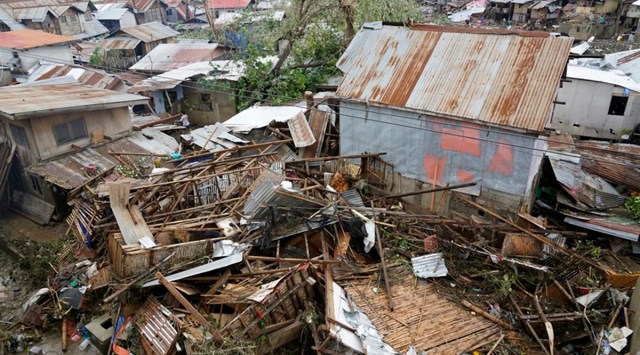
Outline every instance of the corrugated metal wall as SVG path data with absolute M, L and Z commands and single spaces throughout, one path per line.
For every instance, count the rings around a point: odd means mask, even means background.
M 471 180 L 480 182 L 476 186 L 464 189 L 465 193 L 479 195 L 482 187 L 518 196 L 525 196 L 530 178 L 530 171 L 537 171 L 538 164 L 532 164 L 533 154 L 536 137 L 494 128 L 488 128 L 475 124 L 423 116 L 418 113 L 374 106 L 367 107 L 359 103 L 343 101 L 341 105 L 340 130 L 341 155 L 356 154 L 364 152 L 386 152 L 385 160 L 395 165 L 396 171 L 405 176 L 431 183 L 435 181 L 438 186 L 459 184 Z

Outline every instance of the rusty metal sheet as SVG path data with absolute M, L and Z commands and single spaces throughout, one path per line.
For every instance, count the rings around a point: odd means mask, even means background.
M 177 36 L 180 33 L 169 27 L 159 22 L 151 22 L 140 25 L 131 27 L 123 28 L 118 32 L 125 33 L 146 43 L 156 42 L 157 41 Z
M 316 142 L 314 135 L 305 117 L 302 113 L 298 113 L 295 117 L 287 122 L 295 147 L 299 148 L 306 147 L 310 146 Z
M 252 2 L 249 0 L 208 0 L 208 9 L 214 9 L 218 10 L 223 9 L 244 9 Z
M 149 98 L 142 96 L 101 89 L 93 88 L 80 83 L 67 83 L 65 84 L 32 86 L 26 85 L 7 86 L 0 88 L 0 115 L 10 119 L 17 120 L 47 114 L 75 112 L 83 110 L 102 109 L 131 106 L 146 103 Z
M 110 38 L 106 38 L 100 41 L 98 47 L 104 51 L 115 50 L 113 49 L 124 50 L 134 50 L 141 40 L 136 38 L 120 37 L 114 37 Z
M 343 98 L 410 109 L 437 115 L 480 121 L 497 126 L 506 126 L 536 132 L 542 131 L 549 117 L 558 84 L 565 67 L 572 41 L 569 37 L 552 37 L 535 32 L 526 35 L 522 32 L 426 26 L 413 28 L 384 26 L 381 30 L 362 29 L 356 36 L 336 65 L 345 73 L 337 92 Z
M 19 49 L 28 49 L 40 47 L 61 45 L 79 42 L 79 40 L 72 37 L 53 34 L 45 32 L 25 29 L 16 31 L 0 32 L 0 47 L 4 48 Z

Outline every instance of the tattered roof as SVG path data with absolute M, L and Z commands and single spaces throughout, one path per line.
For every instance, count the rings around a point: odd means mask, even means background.
M 0 47 L 4 48 L 19 49 L 28 49 L 40 47 L 68 44 L 79 41 L 76 38 L 48 33 L 46 32 L 26 29 L 16 31 L 0 32 Z
M 67 155 L 29 168 L 31 173 L 41 176 L 51 183 L 65 189 L 70 190 L 80 186 L 91 178 L 86 173 L 86 169 L 89 164 L 94 164 L 99 172 L 108 170 L 120 164 L 117 158 L 109 152 L 169 155 L 178 148 L 178 143 L 171 137 L 159 131 L 152 129 L 144 129 L 140 132 L 134 132 L 129 136 L 101 145 L 86 148 L 79 152 Z
M 192 63 L 204 61 L 211 61 L 224 55 L 226 47 L 220 46 L 214 43 L 170 43 L 168 44 L 160 44 L 151 50 L 146 56 L 139 60 L 136 64 L 129 68 L 130 70 L 154 72 L 166 72 Z
M 0 88 L 0 116 L 15 120 L 31 117 L 64 112 L 71 112 L 122 107 L 147 103 L 147 97 L 94 88 L 78 83 L 66 83 L 68 84 L 34 86 L 26 85 L 9 86 Z
M 174 30 L 170 27 L 166 26 L 159 22 L 151 22 L 140 25 L 131 27 L 123 28 L 118 33 L 125 33 L 142 41 L 146 43 L 157 41 L 168 38 L 173 37 L 179 34 L 178 32 Z
M 338 95 L 346 98 L 417 110 L 424 112 L 534 131 L 542 131 L 549 117 L 560 78 L 565 67 L 573 39 L 568 37 L 554 38 L 543 32 L 521 32 L 502 30 L 433 26 L 422 25 L 409 28 L 405 27 L 383 26 L 381 30 L 361 29 L 336 65 L 345 75 L 337 91 Z
M 251 0 L 208 0 L 208 9 L 245 9 L 251 2 Z
M 211 75 L 210 79 L 221 80 L 236 81 L 241 77 L 244 72 L 244 65 L 238 62 L 229 60 L 223 61 L 206 61 L 189 64 L 166 72 L 160 75 L 137 82 L 134 86 L 129 89 L 128 92 L 135 93 L 145 91 L 152 91 L 170 89 L 174 88 L 190 78 L 198 76 Z

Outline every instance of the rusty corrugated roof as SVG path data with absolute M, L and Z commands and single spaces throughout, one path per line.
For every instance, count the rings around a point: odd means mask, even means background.
M 80 42 L 76 38 L 58 35 L 45 32 L 25 29 L 16 31 L 0 32 L 0 47 L 4 48 L 19 49 L 21 50 L 47 46 L 67 44 L 75 42 Z
M 109 74 L 105 72 L 93 69 L 68 65 L 54 64 L 45 64 L 37 68 L 29 78 L 29 82 L 38 81 L 54 78 L 68 76 L 72 77 L 77 81 L 96 88 L 122 92 L 126 92 L 128 87 L 121 79 L 114 75 Z
M 166 26 L 159 22 L 151 22 L 140 25 L 131 27 L 122 28 L 120 31 L 138 39 L 142 40 L 143 42 L 148 43 L 172 37 L 177 36 L 179 33 L 170 27 Z
M 251 2 L 251 0 L 208 0 L 207 4 L 209 9 L 245 9 Z
M 104 51 L 117 50 L 131 50 L 135 49 L 137 45 L 142 41 L 136 38 L 120 37 L 112 37 L 110 38 L 106 38 L 100 41 L 97 47 Z
M 0 115 L 10 119 L 17 120 L 44 114 L 53 114 L 63 112 L 74 112 L 86 110 L 129 106 L 146 103 L 149 99 L 143 96 L 93 88 L 79 83 L 70 84 L 44 85 L 38 86 L 24 85 L 8 86 L 0 88 Z
M 524 34 L 520 32 L 490 29 L 486 30 L 432 26 L 404 27 L 384 26 L 379 30 L 363 28 L 355 37 L 336 65 L 345 75 L 337 91 L 338 95 L 345 98 L 411 109 L 456 118 L 460 118 L 539 132 L 543 130 L 549 117 L 560 78 L 565 67 L 573 39 L 568 37 L 550 37 L 539 32 Z

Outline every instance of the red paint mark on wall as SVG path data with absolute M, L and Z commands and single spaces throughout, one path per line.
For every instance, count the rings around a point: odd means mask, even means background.
M 513 158 L 513 153 L 512 148 L 506 140 L 500 140 L 497 147 L 496 152 L 490 163 L 488 167 L 488 172 L 496 173 L 505 176 L 511 176 L 513 172 L 514 167 Z
M 446 167 L 447 160 L 447 156 L 439 157 L 431 154 L 427 154 L 424 158 L 424 166 L 426 181 L 434 184 L 439 186 Z
M 458 169 L 456 173 L 456 175 L 458 182 L 465 183 L 472 182 L 476 176 L 472 173 L 462 169 Z
M 479 141 L 480 132 L 477 128 L 469 126 L 465 126 L 460 129 L 450 129 L 444 128 L 442 129 L 441 144 L 441 149 L 449 151 L 453 151 L 478 157 L 481 155 L 480 140 Z

